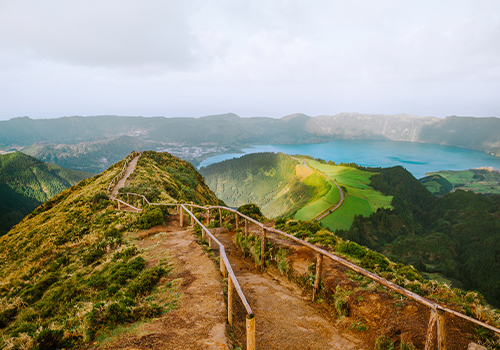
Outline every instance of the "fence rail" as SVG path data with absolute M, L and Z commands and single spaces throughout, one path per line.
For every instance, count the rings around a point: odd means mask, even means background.
M 207 211 L 207 226 L 210 219 L 210 210 L 219 210 L 220 225 L 222 222 L 222 210 L 234 213 L 236 226 L 238 228 L 238 217 L 245 219 L 245 235 L 248 235 L 248 221 L 262 228 L 261 266 L 264 262 L 266 232 L 271 232 L 288 238 L 318 253 L 316 267 L 316 273 L 313 290 L 313 300 L 317 294 L 322 270 L 323 257 L 328 258 L 356 272 L 361 274 L 386 287 L 431 309 L 426 339 L 425 350 L 431 349 L 434 342 L 434 333 L 436 333 L 437 350 L 446 350 L 445 323 L 445 314 L 448 313 L 500 334 L 500 329 L 488 324 L 443 306 L 391 282 L 317 246 L 302 240 L 287 233 L 273 228 L 267 227 L 262 223 L 231 208 L 220 206 L 214 206 L 206 207 L 193 204 L 167 203 L 150 203 L 143 195 L 132 193 L 126 195 L 135 195 L 143 198 L 143 201 L 149 205 L 159 205 L 176 206 L 180 214 L 180 222 L 183 227 L 183 211 L 185 210 L 195 223 L 201 226 L 203 237 L 209 237 L 208 241 L 211 247 L 213 240 L 219 247 L 221 258 L 221 273 L 224 265 L 228 273 L 228 287 L 231 291 L 228 296 L 228 321 L 232 326 L 232 317 L 229 313 L 232 309 L 232 286 L 233 284 L 247 311 L 247 350 L 255 350 L 255 318 L 250 307 L 247 303 L 226 256 L 224 247 L 196 217 L 193 212 L 193 208 Z M 248 347 L 249 331 L 253 333 L 253 347 Z

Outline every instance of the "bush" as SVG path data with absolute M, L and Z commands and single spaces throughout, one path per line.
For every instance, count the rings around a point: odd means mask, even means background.
M 339 246 L 338 251 L 339 252 L 350 256 L 355 258 L 362 259 L 364 258 L 367 253 L 367 249 L 353 242 L 344 242 Z
M 375 342 L 375 349 L 380 350 L 394 350 L 394 344 L 390 337 L 384 336 L 380 336 L 382 337 L 377 338 Z
M 64 331 L 62 330 L 43 329 L 36 338 L 37 348 L 40 350 L 45 350 L 58 349 L 66 347 L 63 341 Z
M 149 207 L 142 211 L 138 219 L 137 224 L 140 229 L 148 229 L 154 226 L 164 224 L 164 216 L 163 211 L 159 208 L 155 208 Z
M 256 204 L 250 203 L 238 207 L 237 211 L 256 220 L 257 220 L 261 221 L 264 217 L 260 209 Z

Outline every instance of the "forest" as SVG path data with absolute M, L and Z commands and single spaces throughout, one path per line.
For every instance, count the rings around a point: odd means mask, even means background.
M 492 305 L 500 306 L 500 215 L 500 195 L 489 196 L 459 190 L 439 198 L 435 197 L 404 168 L 398 167 L 384 169 L 378 174 L 372 176 L 371 186 L 385 194 L 394 196 L 392 203 L 394 209 L 379 209 L 369 217 L 357 216 L 349 230 L 339 230 L 335 232 L 340 237 L 354 241 L 384 254 L 394 261 L 412 264 L 423 273 L 433 274 L 438 273 L 450 278 L 454 286 L 479 290 Z
M 0 236 L 8 232 L 9 230 L 37 207 L 60 192 L 82 180 L 91 176 L 91 173 L 66 169 L 44 162 L 20 152 L 15 152 L 0 156 Z

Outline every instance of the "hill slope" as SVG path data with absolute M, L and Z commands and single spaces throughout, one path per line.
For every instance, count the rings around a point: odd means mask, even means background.
M 82 181 L 46 202 L 0 239 L 0 348 L 67 348 L 78 346 L 91 340 L 103 329 L 121 324 L 156 317 L 175 305 L 178 293 L 171 281 L 163 286 L 159 296 L 153 292 L 155 285 L 172 270 L 166 253 L 147 264 L 141 252 L 130 243 L 130 235 L 160 210 L 160 215 L 167 213 L 165 209 L 157 209 L 140 214 L 118 211 L 108 199 L 105 193 L 110 182 L 122 169 L 124 160 L 100 174 Z M 203 182 L 201 177 L 190 164 L 169 155 L 150 152 L 145 153 L 138 164 L 138 169 L 144 168 L 147 175 L 153 172 L 166 182 L 172 181 L 176 175 L 165 169 L 178 169 L 183 179 L 194 184 L 188 193 L 184 192 L 181 183 L 178 191 L 170 195 L 172 200 L 189 201 L 199 204 L 218 204 L 218 200 Z M 160 190 L 160 196 L 167 196 L 166 190 L 162 188 L 163 182 L 151 183 L 143 182 L 142 189 L 154 185 Z M 158 301 L 160 296 L 165 299 Z
M 80 171 L 65 169 L 55 165 L 43 162 L 35 158 L 19 152 L 15 152 L 10 154 L 0 155 L 0 236 L 6 233 L 9 229 L 20 221 L 25 216 L 41 204 L 65 189 L 75 184 L 82 179 L 92 176 L 92 174 Z
M 281 153 L 256 153 L 214 164 L 200 169 L 200 173 L 204 176 L 209 187 L 229 206 L 236 207 L 252 202 L 260 206 L 263 214 L 267 217 L 276 217 L 291 215 L 311 201 L 318 199 L 328 193 L 331 187 L 324 178 L 316 174 L 312 170 L 301 167 L 298 160 Z

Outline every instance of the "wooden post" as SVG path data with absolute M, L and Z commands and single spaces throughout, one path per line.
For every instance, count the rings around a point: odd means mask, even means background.
M 208 208 L 207 210 L 206 225 L 209 226 L 210 222 L 210 211 Z
M 238 227 L 238 213 L 235 213 L 235 228 L 237 231 Z
M 129 203 L 130 202 L 129 199 L 129 193 L 127 193 L 127 202 Z
M 182 207 L 179 206 L 180 223 L 180 227 L 183 227 L 183 212 Z
M 322 272 L 322 268 L 323 256 L 322 254 L 318 254 L 317 259 L 316 266 L 316 270 L 315 275 L 316 273 L 313 290 L 312 300 L 313 302 L 316 298 L 319 288 L 319 284 Z
M 220 227 L 222 227 L 222 211 L 220 207 L 219 209 L 219 213 L 220 223 Z
M 177 212 L 179 212 L 180 208 L 180 206 L 178 205 L 176 205 Z
M 118 210 L 121 210 L 121 205 L 120 201 L 117 200 L 118 206 Z
M 233 282 L 231 276 L 228 276 L 228 322 L 231 327 L 232 327 L 233 323 Z
M 227 276 L 226 275 L 226 270 L 224 260 L 223 261 L 222 256 L 220 256 L 220 270 L 223 277 Z
M 210 236 L 209 237 L 209 241 L 208 239 L 209 245 L 209 247 L 212 248 L 212 240 Z
M 248 221 L 245 217 L 245 239 L 247 238 L 248 234 Z
M 266 235 L 266 230 L 263 226 L 262 231 L 261 249 L 261 260 L 260 264 L 261 268 L 264 268 L 265 257 L 265 253 Z
M 143 201 L 142 202 L 143 207 L 145 204 L 145 197 L 142 197 Z
M 437 310 L 438 317 L 437 318 L 437 336 L 438 350 L 446 350 L 446 346 L 445 345 L 446 341 L 445 326 L 445 311 L 443 310 Z
M 255 350 L 256 348 L 255 333 L 255 315 L 253 314 L 248 314 L 246 317 L 246 326 L 247 346 L 247 350 Z
M 433 308 L 431 310 L 428 327 L 427 332 L 427 337 L 424 350 L 431 350 L 433 342 L 434 334 L 434 326 L 436 325 L 437 321 L 437 310 Z

